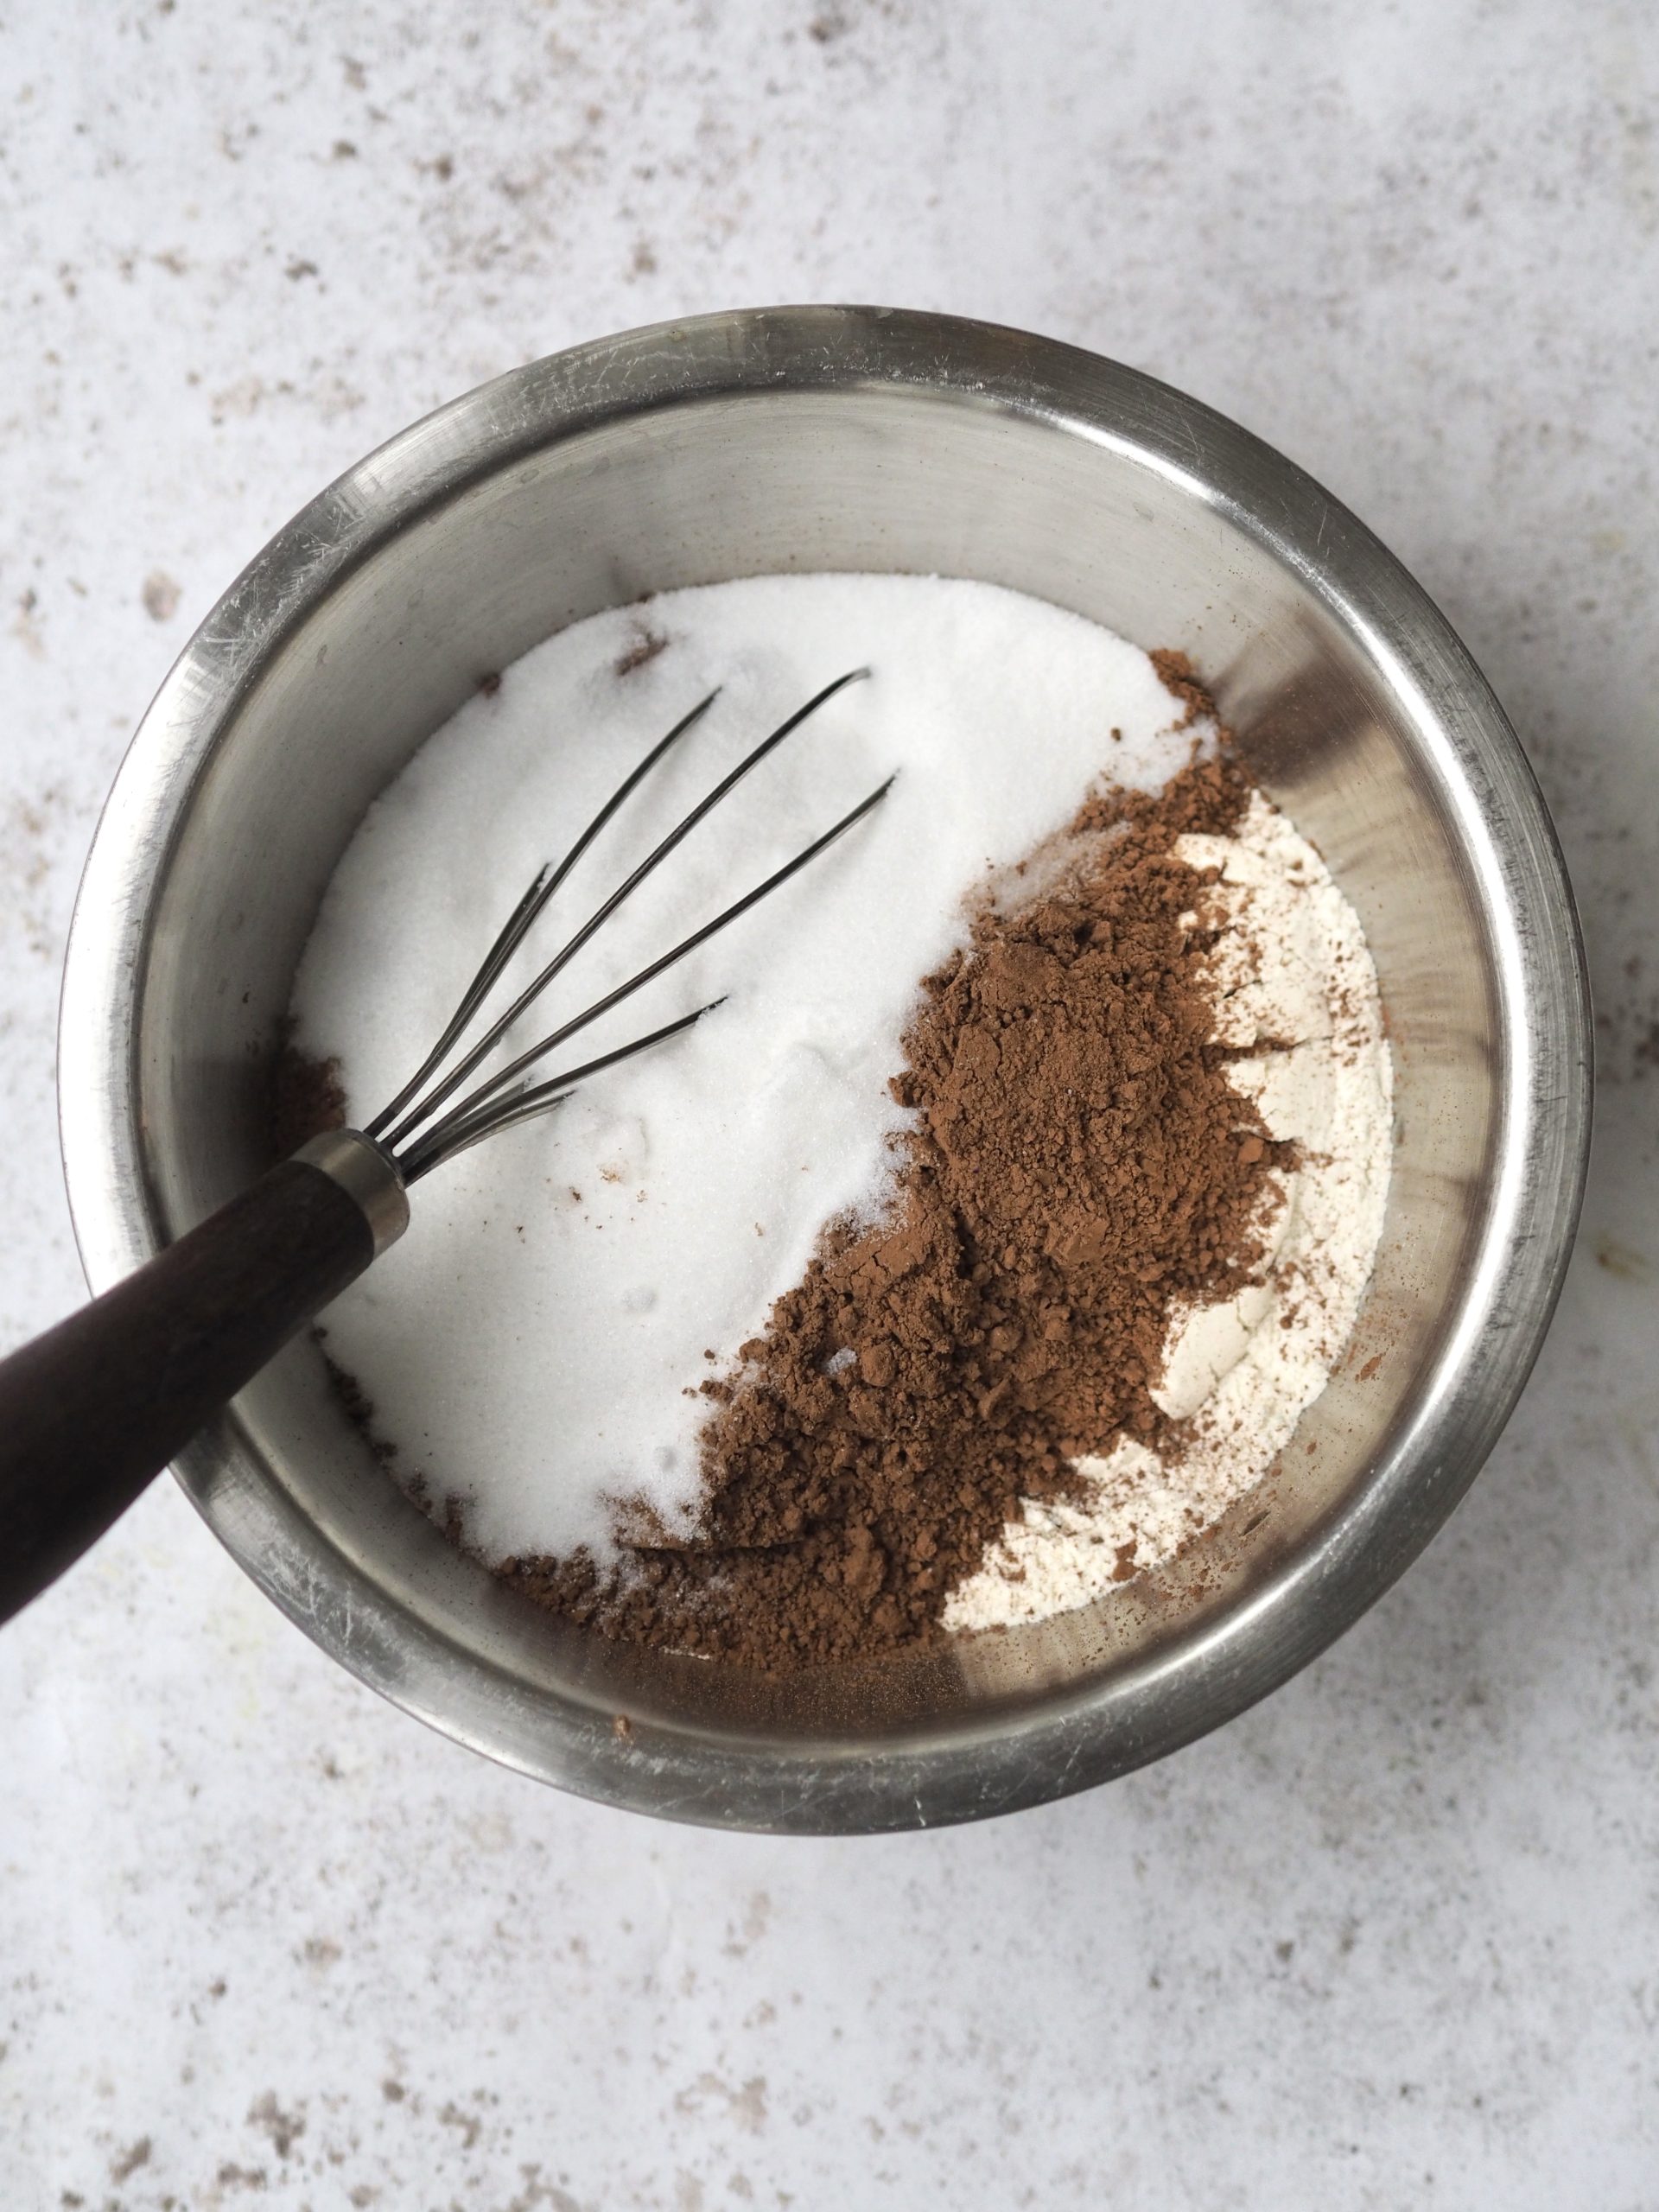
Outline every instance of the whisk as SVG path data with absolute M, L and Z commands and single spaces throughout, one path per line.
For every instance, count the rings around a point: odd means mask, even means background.
M 569 937 L 498 1015 L 486 1009 L 510 963 L 583 855 L 642 783 L 709 712 L 719 690 L 697 702 L 639 762 L 556 865 L 542 868 L 509 916 L 437 1040 L 401 1090 L 365 1126 L 319 1135 L 124 1281 L 0 1363 L 0 1618 L 8 1618 L 72 1563 L 238 1389 L 402 1235 L 410 1222 L 409 1188 L 476 1143 L 561 1105 L 584 1080 L 681 1035 L 722 1001 L 700 1006 L 613 1049 L 542 1077 L 538 1071 L 574 1038 L 747 913 L 868 815 L 891 788 L 891 777 L 763 880 L 526 1049 L 480 1076 L 518 1022 L 637 890 L 737 785 L 833 696 L 870 673 L 861 667 L 831 682 L 770 732 L 702 797 Z

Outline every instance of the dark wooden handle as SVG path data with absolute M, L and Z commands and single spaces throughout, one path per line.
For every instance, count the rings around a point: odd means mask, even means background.
M 0 1620 L 10 1617 L 88 1548 L 196 1432 L 294 1333 L 368 1266 L 376 1249 L 370 1223 L 354 1198 L 331 1176 L 305 1160 L 288 1160 L 110 1292 L 0 1363 Z

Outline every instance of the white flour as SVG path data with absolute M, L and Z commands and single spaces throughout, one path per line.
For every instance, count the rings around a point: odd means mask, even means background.
M 1175 849 L 1191 866 L 1223 870 L 1192 922 L 1223 930 L 1210 963 L 1217 1041 L 1260 1051 L 1233 1064 L 1232 1082 L 1254 1099 L 1272 1135 L 1300 1141 L 1299 1170 L 1271 1178 L 1282 1194 L 1255 1286 L 1232 1302 L 1176 1316 L 1166 1347 L 1164 1380 L 1153 1395 L 1167 1414 L 1192 1418 L 1192 1442 L 1168 1467 L 1142 1444 L 1121 1440 L 1106 1458 L 1079 1462 L 1098 1487 L 1084 1509 L 1025 1503 L 1022 1520 L 950 1597 L 944 1624 L 960 1630 L 1042 1618 L 1097 1598 L 1127 1571 L 1161 1562 L 1262 1478 L 1325 1383 L 1351 1332 L 1381 1236 L 1391 1160 L 1391 1069 L 1372 961 L 1357 917 L 1313 849 L 1259 793 L 1233 838 L 1186 836 Z

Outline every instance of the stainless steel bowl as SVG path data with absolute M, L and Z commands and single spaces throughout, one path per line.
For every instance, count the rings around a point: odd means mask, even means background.
M 416 424 L 349 472 L 274 538 L 191 639 L 140 728 L 101 823 L 77 906 L 65 988 L 60 1059 L 63 1141 L 79 1242 L 100 1289 L 232 1192 L 260 1166 L 268 1054 L 323 887 L 369 801 L 478 682 L 563 625 L 650 591 L 786 569 L 934 571 L 995 581 L 1071 607 L 1143 644 L 1190 650 L 1272 792 L 1319 846 L 1370 931 L 1396 1052 L 1398 1148 L 1384 1243 L 1355 1346 L 1267 1484 L 1175 1569 L 1076 1614 L 893 1666 L 769 1686 L 688 1658 L 619 1650 L 537 1612 L 462 1559 L 397 1490 L 338 1410 L 311 1344 L 295 1345 L 180 1462 L 178 1476 L 213 1529 L 276 1604 L 360 1679 L 451 1736 L 528 1773 L 601 1800 L 686 1821 L 810 1832 L 874 1830 L 972 1819 L 1077 1791 L 1173 1751 L 1272 1690 L 1344 1630 L 1403 1569 L 1463 1495 L 1509 1412 L 1541 1341 L 1568 1254 L 1588 1147 L 1590 1032 L 1580 938 L 1560 855 L 1537 789 L 1498 703 L 1443 617 L 1379 543 L 1296 467 L 1205 407 L 1117 365 L 1022 334 L 917 314 L 817 308 L 715 315 L 591 344 L 506 375 Z

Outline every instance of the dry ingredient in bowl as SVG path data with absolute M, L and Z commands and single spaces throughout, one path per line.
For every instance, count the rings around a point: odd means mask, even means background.
M 1389 1162 L 1388 1060 L 1363 938 L 1313 852 L 1249 784 L 1175 655 L 1154 658 L 1059 610 L 986 586 L 929 578 L 777 577 L 677 594 L 574 626 L 483 687 L 374 806 L 331 885 L 296 990 L 297 1045 L 356 1101 L 391 1093 L 520 887 L 639 753 L 714 682 L 725 687 L 706 730 L 582 863 L 564 912 L 572 924 L 741 747 L 854 659 L 873 665 L 706 826 L 622 931 L 596 938 L 569 988 L 583 1002 L 753 880 L 892 766 L 900 773 L 887 804 L 814 872 L 664 985 L 663 1016 L 727 989 L 728 1002 L 673 1047 L 593 1084 L 551 1121 L 481 1148 L 423 1186 L 416 1231 L 328 1314 L 328 1346 L 398 1471 L 478 1552 L 538 1598 L 620 1634 L 788 1669 L 1063 1610 L 1167 1555 L 1263 1473 L 1345 1343 L 1379 1235 Z
M 1231 1093 L 1254 1109 L 1265 1139 L 1266 1186 L 1253 1250 L 1240 1255 L 1242 1281 L 1173 1297 L 1150 1397 L 1160 1418 L 1128 1423 L 1105 1452 L 1090 1446 L 1076 1462 L 1083 1486 L 1067 1500 L 1042 1503 L 1030 1491 L 978 1571 L 955 1586 L 941 1616 L 947 1630 L 1038 1620 L 1098 1596 L 1108 1580 L 1165 1560 L 1253 1486 L 1288 1442 L 1300 1415 L 1319 1395 L 1351 1338 L 1383 1226 L 1392 1144 L 1391 1068 L 1373 963 L 1357 917 L 1314 850 L 1257 790 L 1226 836 L 1185 830 L 1170 845 L 1173 859 L 1210 877 L 1179 925 L 1210 1014 L 1210 1051 L 1224 1056 Z

